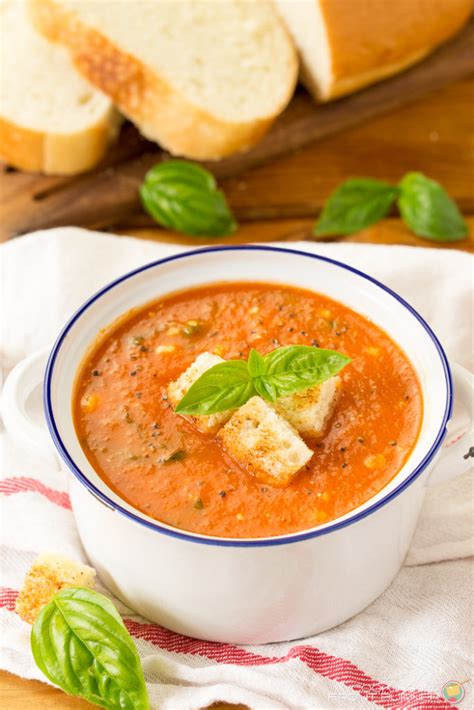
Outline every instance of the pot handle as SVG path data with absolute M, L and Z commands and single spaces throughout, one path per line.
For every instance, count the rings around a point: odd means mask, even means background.
M 454 386 L 455 399 L 464 405 L 469 415 L 469 423 L 467 428 L 451 437 L 448 435 L 443 447 L 439 461 L 434 468 L 428 482 L 429 487 L 443 483 L 460 475 L 469 469 L 474 464 L 474 424 L 473 420 L 474 398 L 474 375 L 459 364 L 453 363 L 451 368 Z
M 1 412 L 5 429 L 17 444 L 49 460 L 55 459 L 54 450 L 44 421 L 40 422 L 32 415 L 30 397 L 41 385 L 44 379 L 45 368 L 50 349 L 38 351 L 24 359 L 15 366 L 6 379 L 3 388 L 1 400 Z

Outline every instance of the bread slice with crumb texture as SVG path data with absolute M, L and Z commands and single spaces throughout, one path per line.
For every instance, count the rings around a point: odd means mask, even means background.
M 217 433 L 217 438 L 230 456 L 240 465 L 251 473 L 261 482 L 277 487 L 285 487 L 289 485 L 298 472 L 311 458 L 313 453 L 290 424 L 260 397 L 255 396 L 235 412 L 224 427 Z
M 120 0 L 102 0 L 98 2 L 83 0 L 29 0 L 31 13 L 36 26 L 48 39 L 62 43 L 69 49 L 75 65 L 84 76 L 109 96 L 124 114 L 137 125 L 144 136 L 159 143 L 173 154 L 201 160 L 219 159 L 237 151 L 248 149 L 260 139 L 289 102 L 296 84 L 298 69 L 296 52 L 285 27 L 271 3 L 266 1 L 230 0 L 161 2 Z
M 71 175 L 88 170 L 101 160 L 118 131 L 119 119 L 109 99 L 84 79 L 74 67 L 66 49 L 48 41 L 34 29 L 23 1 L 4 0 L 0 3 L 1 53 L 0 112 L 0 157 L 10 165 L 23 170 L 53 174 Z
M 91 567 L 74 561 L 64 556 L 49 554 L 41 554 L 36 560 L 26 575 L 23 586 L 17 598 L 15 608 L 16 613 L 25 621 L 32 624 L 42 608 L 50 602 L 54 594 L 67 587 L 93 587 L 96 571 Z
M 189 367 L 176 381 L 169 384 L 167 390 L 168 398 L 174 409 L 197 379 L 205 372 L 212 367 L 225 361 L 221 357 L 210 352 L 204 352 L 198 356 L 194 362 Z M 215 433 L 231 416 L 234 410 L 229 410 L 209 415 L 182 415 L 189 421 L 202 433 Z
M 276 400 L 273 404 L 276 410 L 301 434 L 312 437 L 321 437 L 334 410 L 341 387 L 341 380 L 340 376 L 335 376 L 316 386 Z

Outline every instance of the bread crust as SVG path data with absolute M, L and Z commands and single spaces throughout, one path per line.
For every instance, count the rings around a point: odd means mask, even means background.
M 0 116 L 0 156 L 7 164 L 25 171 L 42 173 L 48 175 L 72 175 L 84 172 L 94 167 L 103 157 L 109 145 L 115 138 L 118 132 L 119 124 L 118 114 L 111 108 L 109 113 L 94 125 L 84 130 L 66 134 L 37 131 L 14 123 Z
M 332 77 L 327 92 L 322 94 L 313 81 L 309 82 L 311 90 L 322 100 L 329 100 L 349 93 L 399 72 L 415 63 L 455 34 L 468 20 L 472 12 L 472 0 L 396 0 L 384 4 L 383 12 L 380 12 L 380 0 L 315 0 L 319 5 L 325 24 L 331 53 Z
M 297 80 L 298 62 L 295 50 L 291 56 L 291 62 L 288 68 L 288 86 L 286 94 L 274 114 L 247 122 L 233 122 L 218 118 L 187 100 L 179 91 L 137 59 L 119 48 L 100 32 L 88 27 L 75 17 L 74 13 L 65 9 L 52 0 L 29 0 L 29 9 L 36 28 L 51 41 L 60 42 L 69 48 L 74 63 L 80 72 L 93 84 L 107 94 L 125 115 L 136 124 L 144 136 L 159 143 L 171 153 L 199 160 L 217 160 L 236 152 L 247 150 L 260 140 L 290 100 Z

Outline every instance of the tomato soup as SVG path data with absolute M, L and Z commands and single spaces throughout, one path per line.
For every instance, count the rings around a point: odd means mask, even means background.
M 225 537 L 262 537 L 295 532 L 328 522 L 356 508 L 382 489 L 400 470 L 415 445 L 422 421 L 422 396 L 416 373 L 406 356 L 384 331 L 346 306 L 317 293 L 286 286 L 262 283 L 221 283 L 175 293 L 125 315 L 100 336 L 80 367 L 74 396 L 73 413 L 77 434 L 89 462 L 109 487 L 132 506 L 155 519 L 184 530 Z M 175 414 L 166 394 L 168 384 L 178 378 L 201 352 L 212 352 L 226 359 L 246 358 L 252 347 L 264 354 L 283 345 L 301 344 L 337 350 L 353 359 L 341 372 L 341 393 L 322 437 L 304 440 L 315 454 L 285 489 L 261 484 L 225 452 L 213 435 L 199 433 L 187 419 Z

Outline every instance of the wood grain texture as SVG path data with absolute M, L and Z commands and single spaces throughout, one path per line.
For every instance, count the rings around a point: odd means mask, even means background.
M 291 242 L 304 240 L 313 241 L 312 231 L 314 220 L 310 219 L 283 219 L 258 222 L 250 222 L 243 224 L 235 235 L 210 241 L 195 239 L 156 228 L 132 228 L 117 231 L 121 234 L 154 241 L 194 246 L 199 246 L 205 244 L 237 244 L 253 242 Z M 347 238 L 318 238 L 317 241 L 335 242 L 353 242 L 392 245 L 403 245 L 444 249 L 456 249 L 474 253 L 474 215 L 466 217 L 469 233 L 467 238 L 460 241 L 449 243 L 432 242 L 418 237 L 409 230 L 399 218 L 388 218 Z
M 48 685 L 35 681 L 24 680 L 4 671 L 0 671 L 0 706 L 6 710 L 24 710 L 33 706 L 35 710 L 90 710 L 98 707 L 85 701 L 65 695 L 63 692 Z M 213 710 L 248 710 L 242 705 L 232 705 L 225 703 L 216 703 L 209 707 Z
M 316 216 L 330 193 L 340 182 L 350 176 L 369 176 L 395 182 L 406 172 L 415 168 L 440 181 L 455 199 L 465 213 L 474 213 L 473 166 L 474 142 L 474 77 L 452 85 L 418 102 L 311 145 L 261 167 L 221 182 L 230 204 L 240 221 Z M 0 172 L 0 241 L 32 229 L 63 224 L 85 224 L 76 220 L 78 213 L 83 214 L 83 203 L 87 205 L 89 200 L 88 191 L 76 194 L 77 202 L 69 203 L 67 188 L 70 182 L 62 178 L 42 177 L 16 172 Z M 115 204 L 113 224 L 99 211 L 84 225 L 93 228 L 126 228 L 152 226 L 152 220 L 142 211 L 136 211 L 131 201 L 118 202 L 123 175 L 108 196 L 111 210 Z M 126 129 L 133 134 L 134 129 L 129 125 Z
M 397 76 L 353 95 L 325 105 L 315 105 L 305 91 L 299 90 L 287 110 L 276 123 L 271 132 L 253 150 L 207 166 L 221 179 L 242 176 L 229 185 L 231 203 L 240 220 L 289 216 L 299 217 L 317 213 L 329 191 L 327 187 L 335 185 L 334 175 L 342 157 L 347 159 L 347 168 L 357 168 L 358 173 L 374 172 L 371 163 L 366 160 L 367 131 L 372 127 L 385 139 L 385 150 L 375 162 L 381 169 L 381 158 L 385 157 L 387 165 L 400 165 L 405 152 L 398 157 L 395 149 L 399 141 L 405 143 L 396 123 L 381 124 L 379 129 L 374 117 L 416 100 L 456 80 L 474 73 L 474 20 L 454 39 L 423 62 Z M 111 152 L 102 166 L 85 175 L 69 178 L 59 178 L 8 172 L 0 174 L 0 240 L 36 229 L 67 224 L 106 228 L 126 223 L 131 215 L 139 209 L 137 189 L 147 169 L 164 158 L 166 154 L 156 146 L 140 138 L 132 126 L 126 125 L 118 144 Z M 275 182 L 271 202 L 265 194 L 249 205 L 245 187 L 250 170 L 264 164 L 263 171 L 271 170 L 272 160 L 284 155 L 300 150 L 305 146 L 332 136 L 336 144 L 341 140 L 339 133 L 344 130 L 350 145 L 349 150 L 338 150 L 339 160 L 333 165 L 318 162 L 317 171 L 311 175 L 306 191 L 300 195 L 289 202 L 286 193 L 291 182 L 287 181 L 282 196 Z M 457 117 L 460 123 L 472 113 L 472 106 L 466 105 Z M 362 135 L 352 134 L 349 128 L 363 123 Z M 423 137 L 436 143 L 436 128 Z M 324 191 L 315 189 L 321 179 L 318 175 L 327 174 L 323 181 Z M 474 202 L 474 198 L 462 195 L 461 207 L 465 208 L 464 200 Z M 321 141 L 311 149 L 317 156 Z M 427 112 L 425 126 L 431 123 L 431 115 Z M 418 168 L 412 159 L 409 169 Z

